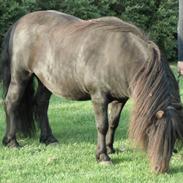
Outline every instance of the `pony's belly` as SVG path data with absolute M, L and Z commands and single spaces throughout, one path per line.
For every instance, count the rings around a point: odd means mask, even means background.
M 67 89 L 63 90 L 65 89 L 55 89 L 54 87 L 50 87 L 46 86 L 53 94 L 58 96 L 63 97 L 67 99 L 76 100 L 88 100 L 90 99 L 90 95 L 86 93 L 80 91 L 75 88 Z
M 70 81 L 66 82 L 61 81 L 53 82 L 55 81 L 46 80 L 41 77 L 37 75 L 37 76 L 43 84 L 43 85 L 47 87 L 48 91 L 49 90 L 55 95 L 66 98 L 66 99 L 77 100 L 88 100 L 90 99 L 90 95 L 84 91 L 74 82 Z
M 65 98 L 67 99 L 76 100 L 88 100 L 90 99 L 90 95 L 82 91 L 77 88 L 69 88 L 65 89 L 61 88 L 58 90 L 53 92 L 54 94 Z

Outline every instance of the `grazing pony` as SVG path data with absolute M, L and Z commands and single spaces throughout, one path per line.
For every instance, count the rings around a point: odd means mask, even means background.
M 18 130 L 22 131 L 26 134 L 31 134 L 34 128 L 33 121 L 33 113 L 35 112 L 41 126 L 41 140 L 50 143 L 56 140 L 52 134 L 48 121 L 47 113 L 49 98 L 52 93 L 73 100 L 91 100 L 94 108 L 97 130 L 97 144 L 96 157 L 97 161 L 104 163 L 110 163 L 111 161 L 107 152 L 113 152 L 113 147 L 114 133 L 119 121 L 120 114 L 122 109 L 129 97 L 133 99 L 135 104 L 129 131 L 129 135 L 137 145 L 147 151 L 151 164 L 152 169 L 157 172 L 166 172 L 169 167 L 169 163 L 175 144 L 177 138 L 183 140 L 182 106 L 181 106 L 177 83 L 166 61 L 162 59 L 159 49 L 154 43 L 148 40 L 138 28 L 132 25 L 113 17 L 107 17 L 85 21 L 67 14 L 61 13 L 54 11 L 38 11 L 27 15 L 18 20 L 10 29 L 5 37 L 3 54 L 2 58 L 3 62 L 3 83 L 5 91 L 5 95 L 4 106 L 6 114 L 6 120 L 7 126 L 5 135 L 3 139 L 3 144 L 7 146 L 19 147 L 15 134 Z M 33 81 L 34 76 L 38 78 L 39 82 L 38 90 L 36 95 L 34 95 Z M 34 107 L 35 102 L 37 106 L 34 112 Z

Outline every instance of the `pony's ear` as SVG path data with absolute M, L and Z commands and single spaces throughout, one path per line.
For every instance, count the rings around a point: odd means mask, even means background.
M 156 113 L 156 118 L 159 119 L 161 119 L 164 115 L 164 111 L 160 110 Z

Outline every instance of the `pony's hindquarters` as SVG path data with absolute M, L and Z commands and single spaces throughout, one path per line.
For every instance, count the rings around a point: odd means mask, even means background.
M 14 53 L 12 48 L 13 46 L 13 41 L 14 32 L 16 28 L 16 24 L 11 27 L 11 29 L 7 33 L 5 37 L 3 45 L 2 62 L 2 76 L 3 80 L 4 98 L 5 98 L 4 102 L 4 106 L 6 114 L 6 123 L 7 123 L 5 136 L 3 140 L 3 145 L 14 146 L 18 146 L 16 139 L 16 132 L 19 131 L 26 135 L 32 135 L 34 131 L 33 112 L 33 98 L 34 94 L 33 83 L 33 76 L 26 72 L 20 68 L 12 68 L 12 62 L 16 62 L 16 59 L 20 59 L 18 56 L 14 57 Z M 12 61 L 12 57 L 17 58 Z

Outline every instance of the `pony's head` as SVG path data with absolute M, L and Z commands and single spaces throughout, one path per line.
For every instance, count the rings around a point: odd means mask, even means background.
M 147 129 L 147 137 L 145 147 L 147 151 L 150 161 L 152 170 L 153 170 L 158 173 L 160 173 L 167 172 L 169 168 L 169 164 L 172 154 L 174 150 L 174 146 L 177 139 L 183 140 L 183 112 L 181 107 L 177 105 L 175 106 L 171 105 L 173 106 L 167 106 L 167 108 L 166 109 L 157 111 L 154 117 L 153 123 Z
M 140 145 L 148 154 L 149 160 L 150 158 L 151 167 L 155 172 L 159 172 L 161 173 L 166 172 L 169 168 L 169 164 L 174 148 L 175 143 L 177 139 L 183 140 L 183 111 L 180 102 L 179 90 L 178 85 L 174 76 L 166 61 L 161 57 L 160 52 L 156 45 L 150 41 L 150 44 L 152 56 L 149 56 L 150 60 L 143 65 L 140 70 L 134 78 L 131 86 L 132 88 L 132 96 L 134 100 L 135 104 L 134 111 L 132 116 L 132 120 L 130 124 L 129 133 L 130 136 L 138 146 Z

